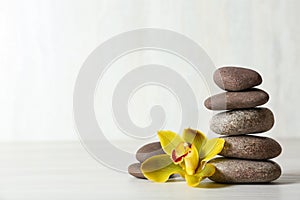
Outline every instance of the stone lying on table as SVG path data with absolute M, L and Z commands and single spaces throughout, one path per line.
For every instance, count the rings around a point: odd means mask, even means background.
M 205 100 L 204 104 L 206 108 L 210 109 L 211 110 L 227 110 L 236 109 L 251 108 L 262 105 L 268 102 L 269 98 L 269 96 L 265 91 L 258 89 L 253 89 L 255 88 L 247 90 L 238 92 L 226 92 L 222 93 L 212 96 Z
M 248 89 L 261 84 L 262 82 L 262 78 L 259 73 L 253 70 L 239 67 L 223 67 L 216 70 L 213 76 L 214 82 L 222 89 L 229 91 L 239 91 L 243 90 Z
M 225 157 L 234 158 L 246 159 L 259 160 L 264 160 L 274 158 L 280 155 L 282 149 L 279 143 L 277 142 L 273 139 L 272 138 L 256 136 L 245 135 L 243 136 L 232 136 L 222 137 L 225 141 L 224 147 L 222 151 L 219 155 L 221 155 Z
M 165 154 L 165 153 L 162 148 L 160 142 L 152 142 L 154 143 L 150 143 L 143 146 L 136 152 L 136 159 L 142 163 L 143 162 L 149 158 L 156 155 Z
M 259 133 L 264 132 L 269 130 L 273 127 L 274 123 L 274 115 L 269 109 L 265 108 L 254 108 L 250 109 L 233 110 L 220 113 L 213 116 L 210 122 L 210 129 L 214 132 L 218 134 L 225 135 L 237 135 L 255 133 Z
M 133 163 L 135 164 L 131 164 L 128 168 L 128 173 L 137 178 L 139 178 L 146 179 L 143 174 L 141 170 L 141 163 Z
M 214 181 L 220 183 L 267 183 L 275 180 L 279 178 L 281 174 L 281 170 L 280 166 L 276 163 L 272 161 L 257 161 L 249 160 L 233 159 L 221 158 L 217 158 L 210 161 L 209 163 L 213 164 L 216 168 L 216 171 L 213 176 L 208 178 Z
M 137 178 L 143 179 L 147 179 L 146 178 L 143 174 L 141 170 L 141 167 L 142 163 L 134 163 L 130 165 L 129 165 L 128 169 L 128 173 Z M 178 174 L 174 174 L 170 176 L 170 179 L 180 177 L 180 175 Z

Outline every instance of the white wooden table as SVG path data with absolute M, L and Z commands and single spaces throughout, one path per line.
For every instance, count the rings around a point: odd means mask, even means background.
M 283 174 L 280 179 L 271 184 L 247 185 L 226 185 L 216 184 L 209 181 L 203 183 L 204 188 L 193 188 L 189 187 L 183 182 L 171 182 L 163 184 L 156 184 L 144 180 L 136 179 L 126 174 L 120 173 L 105 167 L 91 157 L 78 142 L 53 142 L 45 143 L 31 142 L 0 143 L 0 200 L 18 199 L 27 200 L 40 200 L 47 199 L 52 200 L 61 199 L 65 200 L 114 199 L 130 199 L 134 200 L 141 199 L 200 199 L 206 200 L 213 199 L 226 199 L 230 200 L 255 199 L 273 200 L 282 199 L 300 199 L 300 163 L 298 153 L 300 150 L 300 140 L 294 140 L 279 140 L 283 147 L 283 152 L 277 161 L 281 166 L 283 170 Z

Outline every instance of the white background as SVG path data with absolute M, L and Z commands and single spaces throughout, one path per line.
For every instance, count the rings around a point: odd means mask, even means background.
M 298 76 L 300 72 L 300 34 L 299 17 L 300 1 L 294 0 L 264 0 L 232 1 L 212 0 L 208 1 L 200 0 L 179 1 L 169 0 L 95 0 L 91 1 L 67 0 L 41 0 L 15 1 L 0 1 L 0 140 L 78 140 L 74 126 L 72 106 L 73 87 L 82 64 L 88 56 L 98 45 L 117 34 L 134 29 L 148 27 L 169 29 L 181 33 L 194 40 L 204 48 L 217 66 L 234 64 L 254 68 L 262 74 L 264 81 L 261 87 L 269 93 L 271 98 L 267 106 L 271 108 L 276 116 L 276 124 L 270 133 L 276 137 L 300 137 L 300 114 L 298 110 L 300 80 Z M 116 139 L 123 137 L 116 135 Z

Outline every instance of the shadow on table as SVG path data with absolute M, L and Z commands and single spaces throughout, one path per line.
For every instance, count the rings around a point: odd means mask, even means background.
M 201 183 L 196 187 L 199 188 L 210 189 L 223 188 L 233 186 L 230 184 L 223 184 L 212 182 L 204 182 L 206 183 Z
M 296 172 L 298 173 L 292 173 L 282 174 L 282 175 L 279 179 L 274 182 L 273 182 L 269 184 L 280 185 L 291 184 L 295 184 L 300 183 L 300 172 Z
M 282 174 L 282 176 L 277 180 L 273 182 L 269 183 L 248 183 L 230 184 L 224 184 L 212 182 L 203 182 L 198 185 L 197 188 L 208 188 L 206 189 L 222 188 L 229 187 L 235 185 L 284 185 L 295 184 L 299 184 L 300 182 L 300 172 L 298 173 L 292 173 Z M 170 182 L 179 182 L 186 181 L 183 179 L 177 177 L 179 176 L 174 176 L 176 177 L 169 180 L 167 181 Z
M 231 184 L 234 185 L 282 185 L 299 184 L 300 182 L 300 173 L 290 173 L 286 174 L 282 174 L 282 175 L 279 179 L 274 181 L 275 182 L 263 183 L 247 183 Z
M 212 182 L 202 182 L 195 188 L 205 188 L 209 189 L 218 188 L 222 188 L 232 186 L 229 184 L 223 184 Z M 174 177 L 168 180 L 169 183 L 176 182 L 184 182 L 186 181 L 182 178 L 178 176 L 172 176 Z

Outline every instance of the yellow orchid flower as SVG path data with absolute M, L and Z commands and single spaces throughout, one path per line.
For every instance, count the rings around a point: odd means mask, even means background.
M 216 138 L 209 140 L 206 137 L 203 133 L 197 130 L 189 129 L 185 129 L 183 133 L 182 137 L 171 131 L 166 130 L 158 131 L 158 135 L 162 148 L 166 154 L 153 156 L 142 163 L 141 169 L 145 177 L 150 180 L 156 182 L 166 182 L 172 174 L 180 174 L 187 182 L 188 186 L 196 186 L 205 178 L 213 175 L 215 171 L 215 167 L 207 162 L 223 150 L 224 143 L 224 139 Z

